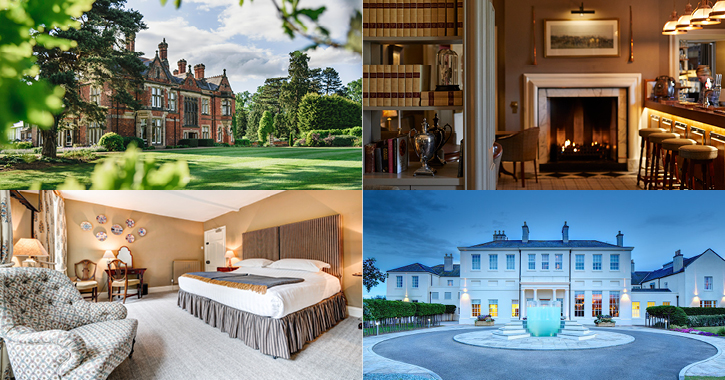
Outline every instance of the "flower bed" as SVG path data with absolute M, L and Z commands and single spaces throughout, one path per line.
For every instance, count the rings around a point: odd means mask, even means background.
M 680 329 L 676 328 L 674 329 L 669 330 L 671 331 L 675 331 L 684 333 L 697 334 L 695 335 L 711 336 L 717 337 L 720 336 L 716 333 L 708 332 L 689 328 L 684 329 Z

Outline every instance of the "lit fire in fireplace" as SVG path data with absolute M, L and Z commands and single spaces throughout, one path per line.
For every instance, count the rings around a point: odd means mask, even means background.
M 588 159 L 603 158 L 607 157 L 610 148 L 609 144 L 600 144 L 597 140 L 587 145 L 578 144 L 568 139 L 560 147 L 561 151 L 558 156 L 561 158 L 577 158 Z

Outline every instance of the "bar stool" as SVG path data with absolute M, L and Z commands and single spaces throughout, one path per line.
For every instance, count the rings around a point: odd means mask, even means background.
M 674 139 L 680 137 L 678 133 L 662 132 L 653 133 L 648 136 L 649 141 L 652 145 L 652 155 L 651 160 L 652 166 L 650 172 L 649 180 L 645 182 L 645 189 L 657 189 L 659 181 L 659 171 L 660 159 L 662 156 L 662 141 L 669 139 Z M 664 186 L 664 177 L 663 179 L 663 188 Z
M 683 166 L 683 174 L 684 184 L 686 188 L 694 190 L 696 180 L 694 170 L 696 165 L 700 165 L 702 173 L 702 186 L 704 190 L 714 189 L 713 179 L 714 167 L 714 161 L 718 155 L 718 149 L 712 146 L 706 145 L 687 145 L 679 148 L 679 155 L 684 159 Z
M 697 143 L 695 140 L 683 138 L 675 138 L 673 139 L 667 139 L 662 141 L 661 145 L 666 154 L 665 156 L 664 171 L 664 177 L 663 188 L 667 187 L 671 191 L 674 187 L 674 181 L 676 177 L 680 178 L 677 163 L 677 158 L 680 147 L 688 145 L 696 145 Z M 669 174 L 669 186 L 665 185 Z
M 639 186 L 640 180 L 644 180 L 645 188 L 649 177 L 648 172 L 649 164 L 650 146 L 648 137 L 653 133 L 661 133 L 666 131 L 661 128 L 644 128 L 639 130 L 639 135 L 641 139 L 641 147 L 639 164 L 639 168 L 637 178 L 637 186 Z M 645 161 L 645 173 L 643 177 L 642 172 L 642 164 L 643 156 Z

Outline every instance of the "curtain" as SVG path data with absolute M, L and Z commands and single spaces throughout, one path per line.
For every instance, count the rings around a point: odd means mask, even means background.
M 50 256 L 48 261 L 55 263 L 55 270 L 66 272 L 67 264 L 67 233 L 64 200 L 53 191 L 47 190 L 41 190 L 39 196 L 38 213 L 36 213 L 37 219 L 35 222 L 35 234 Z
M 0 254 L 0 267 L 9 267 L 13 266 L 12 260 L 13 242 L 13 234 L 11 208 L 11 198 L 9 190 L 0 190 L 0 239 L 1 243 Z

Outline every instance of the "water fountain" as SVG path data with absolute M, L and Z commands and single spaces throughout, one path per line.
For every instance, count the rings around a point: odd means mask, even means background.
M 533 337 L 555 337 L 561 328 L 561 302 L 557 301 L 527 301 L 527 314 L 526 329 Z

